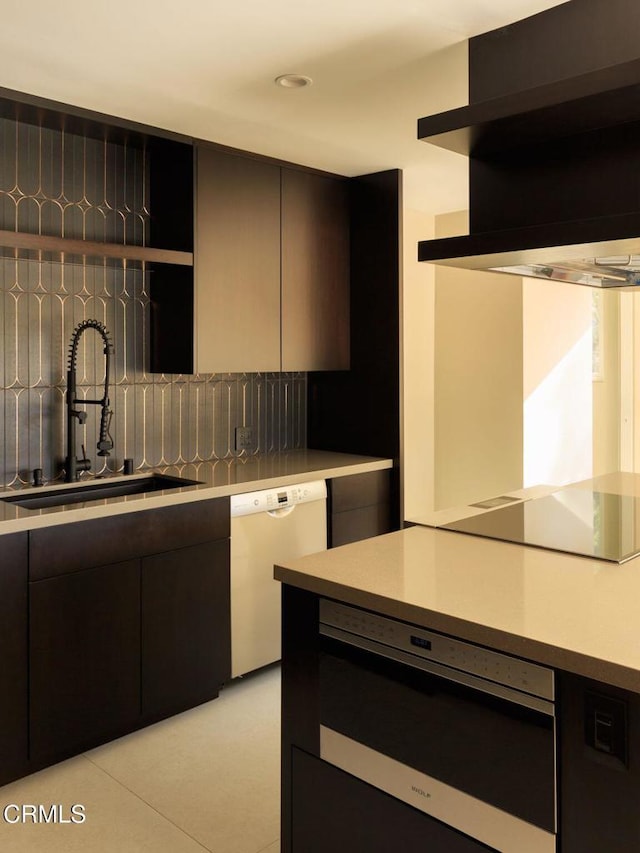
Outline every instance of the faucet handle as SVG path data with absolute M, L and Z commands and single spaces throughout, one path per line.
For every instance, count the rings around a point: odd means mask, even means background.
M 78 472 L 87 471 L 91 470 L 91 459 L 87 458 L 86 453 L 85 446 L 81 445 L 83 455 L 82 459 L 77 459 L 76 464 Z

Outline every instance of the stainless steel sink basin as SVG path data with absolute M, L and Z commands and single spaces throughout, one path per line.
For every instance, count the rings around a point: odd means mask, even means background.
M 24 508 L 36 510 L 123 496 L 150 493 L 201 484 L 201 482 L 189 479 L 158 474 L 154 474 L 144 477 L 138 477 L 123 481 L 96 480 L 74 486 L 52 489 L 31 489 L 0 499 L 4 502 L 14 504 Z

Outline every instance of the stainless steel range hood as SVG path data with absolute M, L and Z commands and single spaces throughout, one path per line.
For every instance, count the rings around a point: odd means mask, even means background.
M 640 234 L 640 216 L 624 215 L 566 223 L 552 223 L 547 225 L 424 241 L 419 242 L 418 255 L 419 260 L 457 268 L 504 273 L 517 276 L 561 281 L 594 287 L 634 290 L 640 286 L 640 236 L 622 237 L 624 233 Z
M 534 263 L 489 268 L 493 271 L 505 273 L 519 276 L 561 281 L 595 287 L 611 288 L 613 287 L 626 289 L 637 286 L 640 282 L 640 257 L 631 255 L 626 257 L 584 259 L 577 261 Z

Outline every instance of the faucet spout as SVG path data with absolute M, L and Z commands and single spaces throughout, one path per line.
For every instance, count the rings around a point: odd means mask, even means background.
M 110 407 L 109 392 L 111 355 L 113 355 L 114 349 L 105 326 L 96 319 L 82 321 L 73 332 L 70 346 L 66 394 L 67 418 L 67 454 L 65 462 L 65 482 L 75 482 L 80 472 L 90 470 L 91 464 L 83 449 L 83 459 L 76 458 L 76 421 L 81 424 L 85 423 L 87 415 L 86 411 L 75 408 L 76 405 L 101 405 L 101 416 L 99 437 L 97 448 L 99 456 L 109 456 L 113 446 L 113 441 L 109 431 L 113 413 Z M 77 352 L 81 335 L 89 328 L 94 329 L 102 338 L 104 344 L 105 364 L 105 374 L 103 396 L 100 400 L 77 399 L 76 380 Z

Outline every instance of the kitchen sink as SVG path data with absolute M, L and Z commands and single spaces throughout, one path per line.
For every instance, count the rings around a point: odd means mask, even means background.
M 138 477 L 123 481 L 96 480 L 74 486 L 46 490 L 33 488 L 1 499 L 5 503 L 15 504 L 24 508 L 36 510 L 117 497 L 149 493 L 196 485 L 200 485 L 201 481 L 158 474 L 142 477 Z

